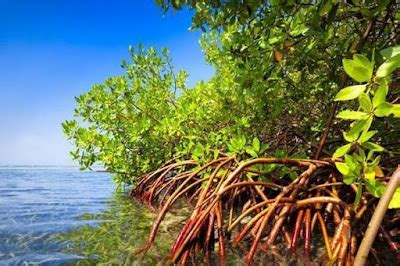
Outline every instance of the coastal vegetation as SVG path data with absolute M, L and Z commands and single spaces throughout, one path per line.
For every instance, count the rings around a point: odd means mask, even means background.
M 150 248 L 165 217 L 180 199 L 186 199 L 191 209 L 171 248 L 170 261 L 183 264 L 195 258 L 209 261 L 214 249 L 223 263 L 227 246 L 234 245 L 246 252 L 246 262 L 250 264 L 257 254 L 272 249 L 280 243 L 309 260 L 339 265 L 359 263 L 357 252 L 368 252 L 369 248 L 359 248 L 373 214 L 389 208 L 381 223 L 371 224 L 379 232 L 368 259 L 379 264 L 388 259 L 400 260 L 399 242 L 400 204 L 400 175 L 390 177 L 400 162 L 400 108 L 399 85 L 400 51 L 399 41 L 400 5 L 395 1 L 331 1 L 224 1 L 173 0 L 156 2 L 166 12 L 178 12 L 182 9 L 191 9 L 193 16 L 192 30 L 204 31 L 200 41 L 206 61 L 215 68 L 214 76 L 189 88 L 186 82 L 189 73 L 175 69 L 167 49 L 130 47 L 130 60 L 121 62 L 125 75 L 110 77 L 76 99 L 75 119 L 63 122 L 64 132 L 77 148 L 71 154 L 85 170 L 99 163 L 116 176 L 114 181 L 133 185 L 130 195 L 157 212 L 148 242 L 134 253 L 144 253 Z M 394 188 L 386 204 L 377 205 L 390 182 Z M 378 253 L 385 249 L 391 249 L 387 258 L 382 258 Z M 319 247 L 324 247 L 323 255 L 316 252 Z

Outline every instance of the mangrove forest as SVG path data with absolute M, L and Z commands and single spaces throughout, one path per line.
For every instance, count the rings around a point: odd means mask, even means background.
M 183 223 L 178 225 L 166 259 L 170 264 L 224 264 L 232 248 L 241 253 L 247 265 L 270 263 L 263 254 L 295 254 L 298 261 L 307 264 L 340 265 L 400 265 L 400 167 L 400 86 L 400 2 L 396 0 L 285 0 L 224 1 L 220 0 L 157 0 L 154 4 L 160 6 L 160 16 L 169 12 L 179 17 L 181 10 L 189 10 L 192 17 L 191 31 L 201 33 L 200 43 L 206 62 L 214 68 L 213 76 L 192 86 L 187 84 L 188 73 L 175 67 L 167 49 L 134 44 L 129 48 L 130 58 L 121 62 L 125 74 L 110 77 L 76 98 L 74 118 L 63 123 L 64 132 L 75 147 L 71 154 L 84 170 L 98 164 L 112 174 L 118 187 L 130 184 L 129 196 L 156 214 L 147 241 L 140 248 L 134 247 L 128 252 L 138 257 L 146 256 L 156 240 L 166 215 L 183 206 L 188 210 Z

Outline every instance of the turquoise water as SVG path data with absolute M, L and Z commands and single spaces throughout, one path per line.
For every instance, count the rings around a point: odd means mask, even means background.
M 99 219 L 78 219 L 82 214 L 95 214 L 104 212 L 115 199 L 115 184 L 112 183 L 110 175 L 98 172 L 80 171 L 74 167 L 19 167 L 7 166 L 0 168 L 0 265 L 28 265 L 32 264 L 47 265 L 55 265 L 82 260 L 86 257 L 79 254 L 68 253 L 63 251 L 72 243 L 68 241 L 59 241 L 58 234 L 64 232 L 87 225 L 95 225 L 99 223 Z

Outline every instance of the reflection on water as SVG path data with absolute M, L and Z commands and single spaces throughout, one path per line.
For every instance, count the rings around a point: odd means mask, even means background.
M 90 265 L 104 263 L 108 265 L 134 264 L 147 265 L 163 264 L 167 262 L 169 252 L 175 238 L 190 212 L 188 204 L 182 204 L 167 214 L 159 229 L 155 243 L 143 259 L 132 252 L 145 244 L 155 216 L 151 211 L 124 195 L 115 192 L 115 184 L 111 182 L 112 177 L 106 173 L 92 172 L 83 172 L 71 167 L 0 167 L 0 265 Z M 244 264 L 243 255 L 245 251 L 237 247 L 232 249 L 228 246 L 228 265 Z M 259 261 L 272 261 L 272 259 L 263 255 Z M 212 263 L 217 263 L 218 259 L 214 257 Z
M 145 244 L 155 216 L 149 209 L 117 192 L 109 174 L 94 172 L 83 172 L 71 167 L 0 167 L 0 265 L 90 265 L 104 263 L 108 265 L 127 265 L 136 264 L 145 265 L 166 264 L 171 245 L 190 212 L 188 204 L 182 204 L 168 213 L 160 227 L 155 242 L 143 259 L 131 252 Z M 301 260 L 287 254 L 283 256 L 273 252 L 258 254 L 256 264 L 267 262 L 272 265 L 302 265 Z M 244 264 L 244 255 L 249 247 L 233 247 L 227 245 L 227 265 Z M 214 257 L 210 260 L 217 265 L 218 259 Z M 282 246 L 278 249 L 284 253 L 286 249 Z
M 113 201 L 109 203 L 109 208 L 103 213 L 95 215 L 86 214 L 78 218 L 82 220 L 96 220 L 100 221 L 95 228 L 89 225 L 80 227 L 67 232 L 60 235 L 58 240 L 66 241 L 70 241 L 70 245 L 65 250 L 70 253 L 82 255 L 90 259 L 79 261 L 79 264 L 84 265 L 89 264 L 93 261 L 119 265 L 124 264 L 129 265 L 134 262 L 147 265 L 154 265 L 160 262 L 166 263 L 167 258 L 177 229 L 176 225 L 184 221 L 186 217 L 177 215 L 169 215 L 166 222 L 161 226 L 159 235 L 153 246 L 144 258 L 134 254 L 134 251 L 142 247 L 146 243 L 155 215 L 138 203 L 128 198 L 124 195 L 115 195 Z
M 106 173 L 92 172 L 82 172 L 72 167 L 0 167 L 0 265 L 61 265 L 80 264 L 85 265 L 103 262 L 118 264 L 126 262 L 137 262 L 154 264 L 165 260 L 170 249 L 178 224 L 184 221 L 184 217 L 177 215 L 168 215 L 167 220 L 160 228 L 160 236 L 148 254 L 143 260 L 132 255 L 132 249 L 141 247 L 146 241 L 155 216 L 147 209 L 123 195 L 115 192 L 115 186 L 112 182 L 112 177 Z
M 88 172 L 81 172 L 72 167 L 4 167 L 0 168 L 0 265 L 20 265 L 24 263 L 38 263 L 44 265 L 60 264 L 64 262 L 79 260 L 81 256 L 61 252 L 65 243 L 54 241 L 57 234 L 81 225 L 94 223 L 97 221 L 81 220 L 75 218 L 84 213 L 99 213 L 106 208 L 107 202 L 112 195 L 115 187 L 111 180 L 110 176 L 104 173 Z

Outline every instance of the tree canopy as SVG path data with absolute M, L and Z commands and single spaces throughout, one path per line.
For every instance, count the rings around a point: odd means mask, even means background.
M 200 40 L 206 61 L 216 69 L 213 77 L 190 88 L 186 83 L 188 72 L 176 70 L 166 49 L 130 47 L 130 59 L 122 63 L 125 74 L 109 78 L 102 84 L 96 84 L 86 93 L 76 98 L 75 119 L 63 122 L 64 132 L 77 148 L 71 154 L 84 169 L 99 163 L 115 175 L 115 182 L 134 184 L 133 194 L 150 203 L 158 202 L 161 210 L 149 238 L 149 246 L 153 241 L 159 225 L 174 202 L 185 193 L 192 200 L 197 199 L 196 207 L 180 233 L 172 250 L 173 261 L 185 262 L 200 243 L 206 251 L 213 246 L 209 234 L 205 239 L 200 229 L 211 233 L 214 226 L 219 230 L 220 257 L 224 257 L 223 222 L 228 219 L 227 233 L 252 211 L 258 210 L 236 238 L 237 243 L 251 231 L 252 244 L 246 258 L 250 264 L 263 235 L 268 246 L 274 242 L 280 232 L 294 249 L 304 214 L 305 254 L 310 254 L 310 231 L 318 219 L 324 239 L 328 261 L 353 262 L 355 250 L 349 247 L 363 237 L 368 218 L 376 205 L 375 199 L 382 196 L 389 179 L 385 177 L 400 163 L 400 95 L 399 77 L 400 61 L 400 7 L 398 1 L 351 0 L 283 1 L 157 0 L 163 12 L 178 12 L 182 9 L 190 9 L 193 15 L 192 29 L 204 32 Z M 388 208 L 400 208 L 400 188 L 396 189 Z M 335 229 L 328 232 L 322 214 L 329 216 Z M 390 235 L 381 227 L 381 235 L 393 247 Z M 292 239 L 284 223 L 295 224 Z M 235 204 L 244 208 L 233 221 Z M 224 208 L 229 209 L 229 218 L 223 220 Z M 351 227 L 353 217 L 359 226 Z M 269 222 L 272 229 L 264 230 Z M 274 214 L 280 218 L 269 219 Z
M 355 85 L 371 81 L 373 69 L 397 52 L 399 13 L 396 1 L 216 1 L 175 1 L 156 1 L 167 13 L 171 9 L 179 10 L 184 8 L 193 9 L 193 29 L 201 28 L 205 33 L 200 41 L 207 61 L 215 68 L 215 76 L 209 80 L 200 82 L 191 89 L 186 86 L 187 72 L 176 71 L 166 49 L 160 53 L 154 48 L 130 48 L 131 60 L 122 63 L 126 75 L 108 78 L 104 84 L 96 84 L 88 93 L 77 97 L 76 119 L 63 123 L 66 134 L 78 148 L 70 154 L 86 169 L 95 163 L 101 163 L 110 171 L 117 174 L 116 180 L 131 183 L 142 174 L 154 169 L 175 156 L 202 158 L 213 155 L 209 150 L 242 153 L 249 157 L 254 157 L 277 153 L 286 156 L 314 157 L 319 140 L 332 108 L 332 103 L 339 90 L 349 85 Z M 396 141 L 399 133 L 399 123 L 391 117 L 374 120 L 373 127 L 380 132 L 374 139 L 383 146 Z M 341 136 L 349 122 L 336 119 L 330 132 L 328 144 L 324 146 L 323 156 L 332 155 L 336 148 L 348 142 Z M 386 73 L 388 90 L 388 101 L 395 99 L 398 93 L 398 74 L 390 79 L 391 73 Z M 353 101 L 340 105 L 340 109 L 356 107 Z M 365 91 L 365 84 L 347 89 L 352 91 L 359 87 L 358 93 Z M 349 99 L 342 90 L 336 100 Z M 349 114 L 343 111 L 339 117 L 350 119 Z M 366 95 L 362 94 L 363 102 L 368 102 Z M 376 89 L 368 89 L 372 97 Z M 264 149 L 258 148 L 262 142 Z M 351 150 L 348 144 L 345 149 Z

